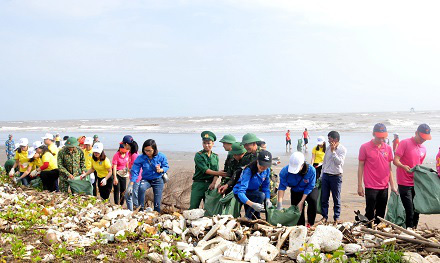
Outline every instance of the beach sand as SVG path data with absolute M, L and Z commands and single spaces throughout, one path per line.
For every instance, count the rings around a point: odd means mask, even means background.
M 191 180 L 194 170 L 194 163 L 193 159 L 195 153 L 189 152 L 164 152 L 168 159 L 170 167 L 169 175 L 171 180 L 165 186 L 163 201 L 168 204 L 173 204 L 179 207 L 187 208 L 189 205 L 189 199 Z M 342 205 L 341 220 L 346 221 L 354 221 L 354 211 L 360 210 L 363 214 L 365 211 L 365 199 L 357 195 L 357 166 L 358 160 L 354 157 L 347 157 L 344 167 L 342 190 Z M 419 227 L 424 226 L 440 228 L 440 215 L 421 215 L 420 220 Z M 284 153 L 279 156 L 281 160 L 281 164 L 272 167 L 277 175 L 281 169 L 287 164 L 291 153 Z M 284 202 L 286 208 L 290 202 L 290 191 L 286 191 Z M 226 155 L 220 152 L 220 167 L 223 168 L 224 160 Z M 4 164 L 5 160 L 4 150 L 1 150 L 0 163 Z M 311 156 L 311 149 L 306 154 L 306 160 L 310 162 Z M 106 150 L 107 154 L 110 158 L 116 150 Z M 333 218 L 333 210 L 329 209 L 329 219 Z M 333 205 L 330 197 L 330 207 L 331 209 Z M 318 220 L 322 217 L 318 214 L 316 220 Z M 109 198 L 113 203 L 113 197 Z M 393 166 L 394 172 L 396 167 Z

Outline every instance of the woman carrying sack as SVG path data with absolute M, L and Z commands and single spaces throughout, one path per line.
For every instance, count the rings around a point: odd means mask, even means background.
M 112 160 L 113 170 L 113 175 L 115 179 L 113 182 L 114 194 L 114 200 L 115 204 L 123 205 L 125 199 L 124 197 L 126 189 L 128 174 L 128 169 L 129 157 L 123 143 L 119 143 L 119 149 L 114 155 Z
M 298 225 L 305 225 L 304 206 L 306 200 L 308 204 L 307 212 L 308 218 L 308 225 L 314 225 L 316 216 L 316 209 L 318 192 L 315 188 L 316 176 L 315 168 L 311 165 L 306 163 L 305 160 L 304 154 L 300 152 L 296 152 L 291 155 L 289 162 L 289 165 L 285 166 L 280 172 L 280 182 L 278 190 L 278 196 L 277 209 L 281 210 L 284 194 L 287 187 L 291 187 L 291 205 L 296 205 L 301 213 Z
M 133 191 L 133 184 L 137 179 L 141 169 L 142 169 L 142 179 L 139 186 L 138 195 L 139 205 L 141 206 L 141 210 L 144 210 L 145 204 L 145 193 L 148 188 L 153 188 L 154 198 L 154 210 L 160 213 L 161 202 L 164 185 L 164 180 L 163 176 L 168 171 L 169 167 L 166 156 L 158 151 L 156 143 L 153 139 L 147 139 L 142 146 L 142 153 L 135 161 L 131 170 L 132 176 L 130 184 L 127 189 L 127 193 Z

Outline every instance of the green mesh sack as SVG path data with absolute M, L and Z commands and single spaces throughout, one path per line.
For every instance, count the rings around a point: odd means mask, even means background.
M 235 218 L 236 218 L 240 217 L 240 213 L 242 204 L 236 199 L 233 192 L 232 191 L 224 197 L 219 200 L 219 202 L 222 206 L 222 215 L 231 215 Z
M 298 222 L 301 215 L 301 213 L 298 208 L 297 206 L 292 206 L 287 209 L 282 208 L 284 209 L 279 210 L 274 207 L 267 209 L 267 222 L 275 226 L 278 224 L 280 224 L 284 226 L 296 226 Z
M 387 220 L 393 223 L 402 227 L 406 228 L 405 221 L 406 223 L 406 215 L 405 210 L 403 206 L 403 204 L 400 198 L 395 192 L 391 192 L 390 197 L 388 201 L 387 208 L 387 212 L 385 218 Z
M 222 195 L 218 193 L 217 189 L 212 189 L 214 190 L 207 190 L 205 193 L 204 210 L 205 208 L 205 216 L 211 216 L 218 215 L 222 213 L 222 206 L 220 202 L 219 201 L 222 197 Z
M 82 181 L 79 176 L 78 176 L 73 179 L 74 180 L 69 179 L 68 182 L 70 187 L 73 194 L 80 194 L 93 195 L 93 189 L 92 185 L 90 181 L 90 176 L 86 176 Z
M 413 200 L 415 211 L 421 214 L 440 214 L 440 179 L 436 171 L 430 168 L 418 165 L 411 169 L 414 174 L 414 185 L 415 195 Z

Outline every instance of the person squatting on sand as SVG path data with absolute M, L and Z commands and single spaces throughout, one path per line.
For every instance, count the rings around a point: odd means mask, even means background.
M 256 219 L 260 219 L 260 213 L 266 209 L 272 207 L 272 204 L 270 200 L 270 168 L 272 164 L 272 156 L 270 152 L 263 150 L 258 153 L 257 159 L 248 165 L 243 171 L 236 185 L 234 186 L 233 191 L 235 196 L 241 203 L 245 205 L 245 217 L 252 220 Z
M 15 178 L 14 176 L 16 172 L 15 169 L 18 168 L 18 170 L 20 177 L 22 176 L 24 172 L 26 172 L 28 165 L 29 158 L 28 157 L 28 144 L 29 142 L 27 138 L 21 138 L 17 150 L 16 150 L 14 158 L 15 162 L 12 168 L 9 173 L 10 178 Z M 30 178 L 26 177 L 22 178 L 21 179 L 22 184 L 26 186 L 29 185 Z
M 374 220 L 375 224 L 381 223 L 378 217 L 384 218 L 388 200 L 388 186 L 390 186 L 392 192 L 398 193 L 393 177 L 391 167 L 391 163 L 393 160 L 393 154 L 391 146 L 385 143 L 388 133 L 385 125 L 381 123 L 377 123 L 373 129 L 373 139 L 366 143 L 362 144 L 359 151 L 358 180 L 358 196 L 365 197 L 366 205 L 366 211 L 365 216 L 370 220 Z M 364 182 L 365 189 L 362 187 Z
M 422 164 L 426 156 L 426 147 L 422 144 L 427 140 L 431 140 L 431 128 L 426 124 L 420 124 L 417 129 L 414 137 L 402 140 L 399 144 L 395 153 L 393 164 L 397 167 L 396 172 L 397 181 L 399 193 L 406 213 L 406 227 L 417 228 L 419 217 L 419 213 L 415 212 L 413 201 L 415 193 L 414 188 L 414 174 L 410 172 L 410 169 L 416 166 Z
M 152 139 L 147 139 L 142 146 L 142 154 L 137 157 L 131 169 L 132 176 L 131 180 L 134 184 L 140 174 L 142 178 L 139 185 L 138 192 L 138 201 L 142 211 L 145 209 L 145 193 L 148 188 L 152 188 L 154 196 L 154 211 L 160 212 L 161 208 L 162 194 L 164 186 L 165 180 L 164 176 L 169 168 L 168 161 L 165 155 L 158 151 L 156 142 Z M 126 192 L 131 192 L 133 188 L 133 184 L 130 184 Z M 142 167 L 142 173 L 140 173 Z

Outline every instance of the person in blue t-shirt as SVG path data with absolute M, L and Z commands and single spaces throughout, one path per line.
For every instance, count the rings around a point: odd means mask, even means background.
M 245 217 L 252 220 L 260 218 L 260 212 L 265 210 L 263 201 L 268 209 L 272 205 L 270 201 L 270 169 L 272 162 L 272 156 L 270 152 L 263 150 L 259 152 L 259 153 L 256 161 L 250 163 L 243 171 L 239 180 L 233 189 L 234 195 L 239 201 L 245 205 Z
M 280 182 L 278 190 L 278 196 L 277 209 L 281 210 L 284 194 L 287 187 L 291 187 L 291 205 L 295 205 L 300 209 L 301 215 L 297 225 L 305 225 L 304 208 L 304 202 L 307 201 L 308 207 L 307 211 L 308 219 L 308 225 L 314 225 L 316 216 L 318 189 L 315 189 L 316 177 L 316 171 L 313 166 L 305 162 L 304 154 L 300 152 L 296 152 L 291 155 L 289 162 L 289 165 L 285 166 L 280 172 L 279 176 L 280 178 Z

